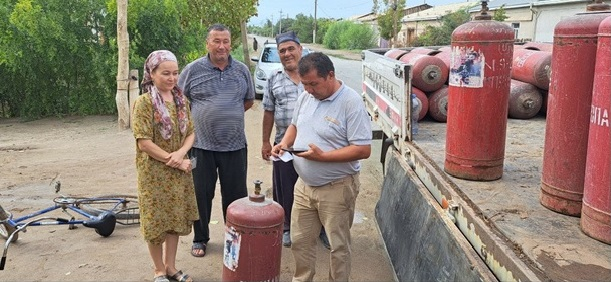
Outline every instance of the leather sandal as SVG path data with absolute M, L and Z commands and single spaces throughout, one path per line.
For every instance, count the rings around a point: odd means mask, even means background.
M 200 242 L 193 242 L 191 253 L 194 257 L 204 257 L 206 254 L 206 250 L 207 246 L 206 243 Z M 198 253 L 198 251 L 202 251 L 202 254 Z
M 168 275 L 168 276 L 171 281 L 186 282 L 193 282 L 193 279 L 187 274 L 183 273 L 182 269 L 181 271 L 180 269 L 179 271 L 172 275 Z

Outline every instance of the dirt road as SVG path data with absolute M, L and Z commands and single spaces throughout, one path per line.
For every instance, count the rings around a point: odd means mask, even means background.
M 135 145 L 131 130 L 118 130 L 115 116 L 82 117 L 52 118 L 29 122 L 14 120 L 0 120 L 0 202 L 2 206 L 17 215 L 24 215 L 52 204 L 52 199 L 57 196 L 48 184 L 56 174 L 60 174 L 63 195 L 87 196 L 117 193 L 136 195 L 136 177 L 134 161 Z M 28 227 L 28 232 L 20 234 L 18 242 L 10 246 L 5 270 L 0 271 L 0 281 L 151 281 L 153 276 L 152 267 L 145 244 L 136 226 L 119 226 L 109 238 L 101 238 L 93 230 L 83 227 L 73 230 L 63 226 Z M 364 162 L 361 176 L 362 186 L 357 202 L 355 223 L 352 229 L 353 243 L 353 268 L 351 276 L 352 281 L 393 281 L 394 275 L 375 222 L 374 211 L 382 181 L 381 166 L 378 161 L 380 144 L 376 142 L 370 158 Z M 193 234 L 180 238 L 177 266 L 198 281 L 217 281 L 221 279 L 224 223 L 221 212 L 220 194 L 218 190 L 214 202 L 211 229 L 211 239 L 206 258 L 195 258 L 189 254 Z M 248 183 L 262 179 L 264 191 L 271 192 L 271 164 L 260 158 L 262 112 L 260 101 L 256 101 L 252 109 L 246 113 L 247 136 L 249 144 L 249 162 Z M 328 262 L 328 251 L 319 243 L 316 280 L 327 280 Z M 281 274 L 281 281 L 289 281 L 295 265 L 289 248 L 283 248 Z M 248 190 L 253 192 L 254 184 Z

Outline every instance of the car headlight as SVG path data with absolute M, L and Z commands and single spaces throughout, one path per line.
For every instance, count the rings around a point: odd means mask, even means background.
M 255 75 L 256 73 L 256 78 L 260 80 L 266 80 L 267 78 L 267 77 L 266 73 L 262 70 L 258 68 L 257 68 L 256 72 Z

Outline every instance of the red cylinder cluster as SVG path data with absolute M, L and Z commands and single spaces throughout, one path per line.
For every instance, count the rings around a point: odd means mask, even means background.
M 448 71 L 443 62 L 439 58 L 432 56 L 414 53 L 410 53 L 404 54 L 399 60 L 409 65 L 412 65 L 412 73 L 413 71 L 412 82 L 413 86 L 423 91 L 428 92 L 437 90 L 446 82 L 448 75 Z

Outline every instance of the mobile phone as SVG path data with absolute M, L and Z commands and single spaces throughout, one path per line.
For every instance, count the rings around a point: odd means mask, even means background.
M 300 153 L 305 152 L 309 150 L 309 148 L 296 148 L 290 147 L 288 148 L 282 148 L 281 150 L 293 153 Z

